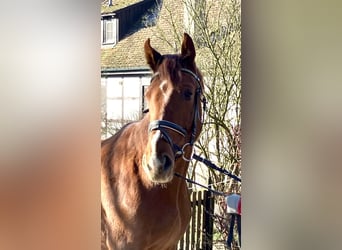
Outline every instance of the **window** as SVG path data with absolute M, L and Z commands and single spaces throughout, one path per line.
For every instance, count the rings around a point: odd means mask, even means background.
M 116 44 L 118 41 L 118 24 L 119 22 L 117 18 L 106 18 L 102 20 L 102 43 L 105 44 Z

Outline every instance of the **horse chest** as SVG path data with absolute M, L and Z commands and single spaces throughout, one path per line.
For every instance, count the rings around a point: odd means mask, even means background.
M 154 191 L 135 193 L 137 196 L 132 204 L 132 197 L 128 196 L 121 198 L 121 207 L 126 210 L 127 218 L 121 217 L 120 220 L 125 220 L 126 228 L 127 233 L 135 236 L 135 242 L 145 242 L 146 245 L 155 244 L 162 241 L 161 245 L 165 245 L 168 241 L 172 242 L 176 241 L 183 233 L 190 219 L 190 204 L 182 202 L 180 202 L 179 197 L 172 195 L 165 190 L 158 191 L 154 189 Z

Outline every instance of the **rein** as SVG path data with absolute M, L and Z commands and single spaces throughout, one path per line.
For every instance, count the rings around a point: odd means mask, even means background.
M 181 156 L 187 162 L 191 161 L 192 155 L 188 159 L 184 155 L 184 151 L 186 147 L 194 145 L 196 134 L 197 128 L 196 119 L 199 118 L 198 99 L 202 94 L 202 87 L 200 82 L 200 78 L 193 72 L 185 68 L 181 68 L 182 72 L 189 74 L 196 80 L 197 86 L 195 94 L 195 102 L 194 107 L 195 113 L 192 126 L 192 130 L 190 140 L 181 147 L 177 145 L 173 142 L 166 129 L 169 129 L 185 137 L 187 136 L 187 131 L 182 127 L 172 122 L 165 120 L 157 120 L 150 122 L 148 131 L 151 132 L 157 130 L 159 130 L 163 139 L 167 141 L 172 147 L 174 151 L 175 157 L 176 159 Z M 156 72 L 151 79 L 152 83 L 153 79 L 159 75 L 159 72 Z M 148 112 L 148 110 L 145 110 L 144 113 Z M 203 101 L 205 102 L 205 98 Z
M 203 158 L 196 154 L 193 154 L 193 159 L 194 159 L 203 163 L 208 167 L 228 176 L 239 182 L 241 182 L 241 178 L 233 174 L 225 169 L 219 167 L 210 161 L 204 158 Z M 186 177 L 179 174 L 179 173 L 175 173 L 173 174 L 179 178 L 183 179 L 189 183 L 191 183 L 206 189 L 210 192 L 216 195 L 226 196 L 226 194 L 222 192 L 212 189 L 211 188 L 199 183 L 192 180 Z

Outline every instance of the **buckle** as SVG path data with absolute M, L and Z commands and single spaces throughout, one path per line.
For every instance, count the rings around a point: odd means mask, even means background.
M 190 158 L 186 158 L 184 154 L 184 151 L 187 146 L 194 146 L 190 143 L 185 143 L 187 144 L 184 144 L 181 150 L 182 154 L 183 161 L 184 160 L 188 162 L 190 162 L 192 159 L 194 151 L 192 147 Z

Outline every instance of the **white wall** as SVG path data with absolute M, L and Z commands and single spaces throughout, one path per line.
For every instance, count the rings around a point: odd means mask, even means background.
M 101 86 L 102 92 L 101 101 L 108 120 L 114 122 L 116 127 L 120 127 L 126 123 L 135 120 L 140 119 L 141 115 L 142 106 L 143 100 L 143 86 L 149 85 L 150 81 L 150 77 L 144 76 L 129 76 L 125 77 L 119 76 L 113 76 L 109 77 L 105 77 L 101 78 Z

